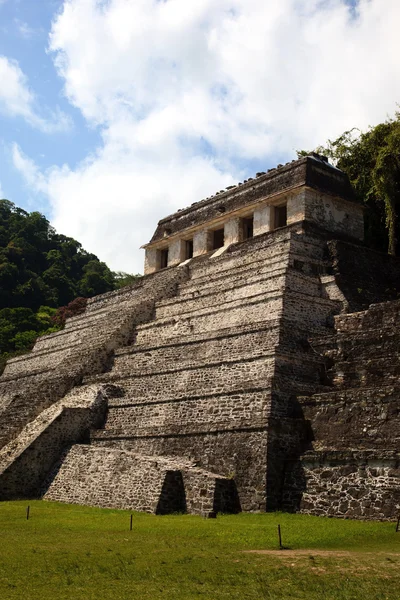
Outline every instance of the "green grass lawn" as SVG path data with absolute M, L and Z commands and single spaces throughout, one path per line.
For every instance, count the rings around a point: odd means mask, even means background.
M 35 501 L 30 502 L 30 520 L 26 520 L 26 502 L 13 502 L 0 502 L 0 599 L 39 600 L 177 599 L 264 599 L 351 600 L 400 599 L 400 532 L 396 534 L 394 523 L 372 523 L 283 514 L 247 514 L 219 516 L 216 520 L 184 515 L 158 516 L 134 513 L 133 530 L 129 532 L 130 512 L 107 510 Z M 291 550 L 278 550 L 277 523 L 282 527 L 283 544 Z M 253 553 L 248 550 L 276 551 L 267 553 Z

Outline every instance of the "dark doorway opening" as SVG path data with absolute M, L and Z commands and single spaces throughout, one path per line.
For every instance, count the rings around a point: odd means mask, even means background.
M 185 245 L 185 259 L 189 259 L 193 257 L 193 240 L 186 240 Z
M 162 249 L 160 252 L 160 269 L 163 269 L 167 267 L 168 265 L 168 248 L 166 249 Z
M 278 228 L 283 227 L 287 225 L 287 205 L 282 205 L 284 206 L 276 206 L 275 208 L 274 223 L 275 228 Z
M 213 249 L 217 249 L 223 247 L 224 245 L 224 228 L 216 230 L 213 233 Z
M 242 224 L 243 240 L 246 240 L 252 238 L 254 234 L 254 219 L 252 215 L 251 217 L 245 218 L 242 219 Z
M 183 478 L 181 471 L 177 470 L 176 471 L 170 470 L 166 472 L 158 502 L 156 509 L 156 514 L 158 515 L 176 513 L 187 513 L 186 497 Z

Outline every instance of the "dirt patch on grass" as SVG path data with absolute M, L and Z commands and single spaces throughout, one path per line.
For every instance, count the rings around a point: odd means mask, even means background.
M 284 558 L 293 558 L 299 556 L 312 556 L 335 557 L 355 557 L 372 555 L 377 556 L 377 555 L 384 556 L 395 556 L 399 557 L 400 553 L 376 552 L 371 552 L 345 551 L 329 550 L 307 549 L 284 549 L 280 550 L 246 550 L 242 552 L 246 553 L 263 555 L 278 556 Z

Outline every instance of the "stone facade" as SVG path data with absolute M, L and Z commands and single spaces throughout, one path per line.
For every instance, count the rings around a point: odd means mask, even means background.
M 399 503 L 400 477 L 398 470 L 398 341 L 395 330 L 400 307 L 394 299 L 400 289 L 399 261 L 362 247 L 362 208 L 354 203 L 347 177 L 316 155 L 288 164 L 161 220 L 146 250 L 146 273 L 139 283 L 89 300 L 84 314 L 69 320 L 63 331 L 39 339 L 31 353 L 8 362 L 0 387 L 0 498 L 38 496 L 61 501 L 150 511 L 157 513 L 185 511 L 200 515 L 218 511 L 301 510 L 308 513 L 367 518 L 394 518 Z
M 305 220 L 322 226 L 325 230 L 358 240 L 363 240 L 363 208 L 354 202 L 353 192 L 346 175 L 328 163 L 325 158 L 315 154 L 271 170 L 236 186 L 231 186 L 225 191 L 193 205 L 160 221 L 150 243 L 146 245 L 145 274 L 149 274 L 167 266 L 174 266 L 192 257 L 187 254 L 187 240 L 193 242 L 193 256 L 199 256 L 217 248 L 213 239 L 215 231 L 223 231 L 222 247 L 247 239 L 246 222 L 251 221 L 252 235 L 260 235 L 278 228 Z M 164 252 L 164 264 L 161 256 Z

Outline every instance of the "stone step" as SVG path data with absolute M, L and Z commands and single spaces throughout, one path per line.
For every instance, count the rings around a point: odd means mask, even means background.
M 178 298 L 174 304 L 156 306 L 156 319 L 178 316 L 179 317 L 201 314 L 209 309 L 218 306 L 223 306 L 228 310 L 232 307 L 239 305 L 244 301 L 248 303 L 252 299 L 257 299 L 262 295 L 267 299 L 271 296 L 275 296 L 281 293 L 284 285 L 284 274 L 280 274 L 279 276 L 239 286 L 226 290 L 216 288 L 206 295 L 202 294 L 192 298 Z
M 156 346 L 161 341 L 188 335 L 212 332 L 245 324 L 253 324 L 262 321 L 275 320 L 281 315 L 282 309 L 281 295 L 266 299 L 264 293 L 246 302 L 238 302 L 234 305 L 230 305 L 228 311 L 226 306 L 204 308 L 200 313 L 189 314 L 186 318 L 182 316 L 165 319 L 160 319 L 144 325 L 138 326 L 136 330 L 136 343 Z
M 146 298 L 141 298 L 139 295 L 131 298 L 126 298 L 122 297 L 119 304 L 108 306 L 101 306 L 97 309 L 90 312 L 86 312 L 71 318 L 67 319 L 65 326 L 63 330 L 64 331 L 68 330 L 73 331 L 88 327 L 99 326 L 112 320 L 119 317 L 122 312 L 128 313 L 140 309 L 142 302 L 146 301 Z
M 334 384 L 347 387 L 366 386 L 375 385 L 379 386 L 383 383 L 393 383 L 400 379 L 400 355 L 388 355 L 366 359 L 342 361 L 336 362 L 331 372 Z
M 218 272 L 222 273 L 225 271 L 242 267 L 255 261 L 263 258 L 267 260 L 272 256 L 279 254 L 283 257 L 288 253 L 289 245 L 290 233 L 286 232 L 285 239 L 267 239 L 243 242 L 239 247 L 233 246 L 220 256 L 206 260 L 201 263 L 193 263 L 193 265 L 189 265 L 190 273 L 192 280 L 196 279 L 199 283 L 205 279 L 210 275 L 215 276 Z M 247 250 L 245 253 L 245 245 Z
M 84 313 L 80 315 L 67 319 L 65 324 L 64 331 L 69 330 L 74 330 L 79 329 L 83 326 L 85 327 L 90 325 L 91 326 L 95 325 L 105 319 L 108 319 L 111 313 L 113 312 L 106 308 L 90 313 Z M 114 312 L 117 313 L 116 309 Z
M 222 277 L 214 279 L 209 279 L 200 285 L 191 280 L 180 287 L 177 299 L 191 299 L 200 296 L 209 294 L 218 290 L 229 290 L 241 286 L 262 280 L 264 280 L 286 274 L 287 266 L 280 263 L 275 265 L 263 263 L 257 263 L 257 268 L 243 270 L 241 274 L 236 274 L 234 270 L 231 270 Z M 172 304 L 174 299 L 161 300 L 162 305 Z
M 208 394 L 222 393 L 235 389 L 252 389 L 262 384 L 267 386 L 273 373 L 273 359 L 271 354 L 244 361 L 240 360 L 200 366 L 189 368 L 139 376 L 135 377 L 129 376 L 122 378 L 113 378 L 112 372 L 107 380 L 123 387 L 126 397 L 134 398 L 137 403 L 149 401 L 152 399 L 163 400 Z
M 33 353 L 45 351 L 57 350 L 66 346 L 78 345 L 87 337 L 94 337 L 100 328 L 94 327 L 89 323 L 76 329 L 64 330 L 45 336 L 39 337 L 32 351 Z M 124 321 L 121 317 L 120 322 Z
M 318 449 L 322 446 L 335 448 L 360 449 L 367 448 L 398 449 L 400 441 L 400 430 L 398 416 L 400 412 L 400 389 L 398 385 L 379 388 L 353 388 L 328 394 L 319 394 L 310 398 L 299 398 L 305 419 L 312 422 L 313 440 L 313 448 Z
M 113 447 L 103 447 L 76 444 L 67 452 L 61 465 L 53 474 L 52 480 L 44 496 L 46 500 L 58 501 L 76 504 L 134 510 L 160 514 L 179 512 L 186 512 L 205 516 L 212 511 L 220 511 L 227 512 L 234 509 L 235 489 L 232 480 L 197 467 L 193 462 L 181 457 L 153 456 L 146 456 Z
M 7 398 L 10 397 L 19 396 L 23 397 L 25 390 L 46 379 L 47 375 L 52 372 L 52 369 L 43 369 L 23 375 L 16 375 L 14 374 L 8 377 L 4 376 L 0 379 L 0 400 L 1 398 L 0 408 L 7 403 Z
M 286 293 L 284 300 L 284 313 L 287 320 L 297 323 L 297 327 L 308 328 L 310 337 L 318 336 L 321 329 L 326 327 L 332 329 L 333 327 L 333 316 L 337 314 L 342 308 L 342 302 L 326 298 L 309 295 L 292 288 L 292 290 Z M 304 280 L 300 289 L 303 289 Z M 295 280 L 292 276 L 292 282 Z M 299 276 L 296 276 L 297 281 Z
M 350 337 L 337 336 L 338 356 L 349 360 L 353 358 L 359 358 L 364 357 L 368 359 L 372 352 L 375 357 L 388 356 L 398 353 L 400 346 L 400 335 L 398 331 L 391 328 L 387 330 L 380 329 L 374 330 L 363 331 L 363 335 L 358 334 Z
M 219 332 L 211 332 L 207 335 L 203 333 L 198 336 L 191 335 L 178 339 L 173 343 L 168 339 L 168 345 L 155 347 L 147 346 L 134 346 L 116 351 L 112 372 L 117 376 L 128 375 L 141 375 L 167 369 L 177 369 L 186 368 L 224 361 L 244 360 L 266 354 L 268 350 L 273 351 L 279 340 L 279 323 L 273 323 L 262 323 L 250 327 L 228 328 Z
M 31 352 L 23 356 L 15 357 L 19 360 L 14 359 L 8 360 L 5 369 L 3 373 L 2 380 L 8 380 L 15 377 L 19 378 L 28 376 L 36 373 L 43 372 L 53 369 L 74 352 L 80 343 L 79 341 L 66 347 L 61 347 L 50 350 L 38 351 L 33 353 Z
M 103 445 L 112 445 L 116 447 L 122 444 L 127 448 L 126 442 L 139 440 L 145 438 L 154 438 L 167 439 L 175 437 L 180 438 L 193 435 L 202 437 L 217 433 L 223 433 L 230 432 L 237 435 L 246 432 L 265 432 L 269 423 L 264 418 L 260 419 L 253 417 L 249 419 L 241 419 L 239 418 L 234 421 L 230 420 L 225 422 L 221 421 L 207 424 L 194 422 L 186 423 L 184 427 L 178 423 L 164 424 L 160 426 L 148 427 L 137 427 L 134 431 L 125 433 L 120 430 L 92 430 L 90 437 L 90 441 L 94 446 Z
M 112 319 L 106 321 L 102 321 L 95 325 L 90 323 L 84 327 L 83 325 L 79 328 L 71 330 L 63 330 L 49 336 L 44 336 L 38 339 L 32 352 L 43 351 L 57 350 L 62 347 L 67 346 L 76 345 L 76 347 L 86 345 L 89 341 L 90 345 L 98 344 L 103 340 L 107 340 L 113 335 L 117 333 L 119 328 L 123 327 L 130 319 L 130 315 L 119 311 L 118 315 L 112 315 Z
M 178 426 L 181 434 L 185 433 L 186 427 L 190 428 L 194 425 L 200 426 L 203 430 L 208 427 L 216 427 L 219 423 L 223 424 L 230 423 L 232 428 L 244 421 L 267 419 L 269 408 L 269 398 L 265 391 L 250 391 L 243 390 L 239 392 L 205 396 L 190 399 L 184 397 L 177 401 L 142 403 L 127 403 L 117 406 L 110 406 L 104 430 L 126 435 L 136 435 L 136 428 L 168 428 Z
M 390 302 L 371 305 L 367 311 L 338 316 L 336 325 L 339 334 L 343 334 L 346 332 L 354 333 L 361 330 L 366 330 L 389 327 L 397 328 L 400 321 L 400 301 L 394 301 Z
M 359 331 L 350 336 L 347 334 L 333 334 L 329 336 L 319 337 L 311 337 L 310 342 L 313 349 L 321 355 L 325 355 L 334 357 L 339 360 L 344 357 L 347 361 L 353 358 L 364 358 L 368 359 L 372 354 L 377 357 L 396 354 L 400 346 L 400 336 L 398 332 L 391 327 L 383 328 L 377 328 Z
M 255 297 L 237 301 L 216 307 L 209 307 L 175 317 L 160 319 L 137 327 L 136 334 L 136 341 L 140 344 L 152 344 L 157 345 L 157 339 L 166 338 L 172 338 L 209 331 L 217 330 L 240 325 L 244 323 L 254 323 L 279 318 L 282 313 L 282 295 L 277 293 L 269 297 L 263 294 Z M 285 315 L 299 325 L 309 328 L 310 334 L 326 326 L 329 315 L 337 313 L 341 307 L 340 302 L 308 295 L 300 292 L 293 292 L 285 298 Z M 306 283 L 304 276 L 299 288 Z M 301 276 L 294 275 L 300 282 Z
M 240 262 L 236 265 L 222 270 L 211 270 L 205 275 L 196 277 L 196 269 L 192 269 L 192 275 L 191 279 L 185 282 L 180 285 L 180 295 L 192 291 L 206 289 L 214 284 L 223 285 L 230 282 L 232 278 L 236 276 L 240 280 L 247 277 L 270 270 L 272 272 L 278 269 L 285 269 L 288 265 L 288 257 L 283 257 L 278 253 L 272 255 L 267 259 L 264 257 L 253 257 L 252 262 Z
M 398 381 L 396 384 L 383 385 L 378 388 L 374 386 L 359 388 L 361 387 L 351 387 L 344 389 L 338 389 L 334 388 L 324 392 L 320 392 L 311 396 L 298 396 L 298 400 L 302 406 L 310 405 L 308 406 L 336 404 L 340 405 L 347 402 L 358 402 L 362 403 L 365 398 L 376 398 L 382 400 L 386 398 L 390 401 L 394 399 L 400 398 L 400 385 Z
M 215 267 L 209 266 L 206 274 L 199 276 L 198 271 L 194 266 L 192 270 L 192 275 L 189 281 L 181 284 L 179 295 L 185 295 L 191 292 L 198 292 L 213 286 L 216 283 L 225 286 L 231 280 L 237 279 L 237 281 L 245 280 L 258 273 L 270 272 L 272 273 L 278 270 L 284 270 L 289 267 L 294 268 L 299 271 L 298 264 L 301 258 L 301 263 L 304 267 L 304 273 L 316 277 L 325 270 L 326 266 L 325 261 L 314 258 L 310 264 L 310 257 L 293 252 L 282 254 L 281 250 L 273 247 L 268 255 L 264 253 L 254 255 L 250 255 L 232 265 L 228 264 L 223 269 Z
M 186 314 L 206 308 L 248 299 L 262 293 L 268 295 L 284 289 L 287 274 L 287 270 L 280 270 L 272 273 L 266 272 L 261 276 L 254 276 L 245 281 L 237 281 L 233 280 L 233 284 L 223 288 L 216 286 L 208 287 L 206 292 L 202 289 L 200 293 L 187 294 L 183 296 L 179 295 L 174 302 L 168 301 L 163 301 L 156 304 L 156 317 L 159 318 L 181 314 Z M 318 278 L 311 278 L 300 273 L 291 274 L 292 279 L 296 279 L 296 291 L 304 294 L 311 295 L 316 297 L 320 296 L 320 284 Z

